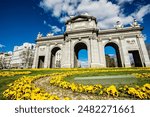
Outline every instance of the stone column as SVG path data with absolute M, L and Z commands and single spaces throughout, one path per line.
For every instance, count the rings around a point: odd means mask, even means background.
M 46 44 L 46 50 L 45 55 L 44 68 L 49 68 L 50 64 L 50 44 Z
M 67 68 L 71 68 L 71 59 L 70 55 L 71 57 L 70 53 L 71 54 L 70 50 L 71 44 L 71 40 L 68 38 L 66 38 L 66 39 L 63 52 L 64 55 L 62 56 L 64 57 L 63 61 L 64 65 L 63 63 L 62 67 Z
M 100 57 L 98 49 L 99 49 L 97 38 L 96 36 L 93 36 L 91 40 L 90 38 L 91 42 L 91 56 L 92 54 L 91 59 L 91 67 L 96 68 L 96 67 L 100 67 Z
M 39 45 L 36 45 L 35 50 L 34 59 L 32 68 L 37 68 L 38 66 L 38 60 L 39 56 L 38 58 Z
M 101 38 L 98 43 L 99 43 L 99 51 L 100 59 L 100 63 L 101 67 L 106 67 L 106 61 L 104 48 Z
M 122 63 L 122 67 L 131 67 L 131 65 L 129 55 L 128 50 L 126 46 L 126 43 L 124 37 L 119 37 L 120 47 L 120 54 Z
M 147 50 L 145 45 L 144 40 L 142 35 L 138 35 L 137 37 L 137 41 L 139 46 L 139 50 L 141 54 L 140 56 L 142 56 L 141 60 L 144 64 L 144 66 L 149 67 L 150 67 L 150 61 Z
M 88 47 L 88 66 L 90 69 L 91 65 L 91 38 L 89 37 L 88 45 L 87 49 Z
M 70 68 L 71 68 L 75 67 L 73 66 L 74 64 L 74 48 L 72 40 L 70 38 Z
M 65 41 L 62 46 L 62 53 L 61 64 L 61 68 L 64 68 L 65 60 L 66 59 L 65 56 L 66 58 L 65 53 Z M 51 59 L 51 58 L 50 57 L 50 59 Z
M 76 40 L 71 40 L 71 50 L 70 48 L 71 54 L 71 68 L 74 68 L 75 65 L 74 64 L 75 59 L 74 61 L 75 58 L 75 56 L 74 53 L 75 55 L 74 48 L 75 45 L 74 45 L 76 41 Z

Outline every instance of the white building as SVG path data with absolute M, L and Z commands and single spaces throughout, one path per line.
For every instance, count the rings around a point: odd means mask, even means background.
M 10 68 L 10 64 L 12 56 L 12 52 L 9 52 L 5 54 L 4 61 L 4 68 L 9 69 Z
M 11 60 L 11 68 L 31 68 L 33 63 L 34 52 L 35 48 L 35 44 L 31 43 L 25 43 L 21 46 L 15 46 L 14 49 Z
M 11 68 L 10 67 L 10 65 L 12 54 L 12 52 L 7 52 L 5 53 L 0 53 L 0 68 L 7 69 Z
M 4 65 L 4 58 L 5 54 L 4 53 L 0 53 L 0 69 L 2 69 Z
M 61 65 L 61 60 L 62 54 L 61 50 L 58 50 L 56 53 L 55 66 L 57 68 L 59 68 Z

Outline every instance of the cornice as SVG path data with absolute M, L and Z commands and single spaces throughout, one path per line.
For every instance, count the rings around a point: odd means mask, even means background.
M 53 40 L 57 40 L 64 39 L 64 35 L 57 35 L 59 36 L 46 37 L 42 37 L 38 39 L 36 39 L 36 42 L 45 41 Z
M 63 34 L 65 35 L 78 33 L 91 32 L 97 32 L 97 34 L 99 30 L 94 28 L 91 28 L 87 29 L 83 29 L 77 30 L 67 31 Z
M 118 33 L 120 33 L 132 31 L 132 32 L 137 31 L 141 31 L 145 28 L 141 27 L 137 27 L 131 28 L 133 27 L 127 27 L 129 28 L 116 29 L 100 30 L 99 31 L 98 35 L 99 33 L 99 35 L 104 34 Z

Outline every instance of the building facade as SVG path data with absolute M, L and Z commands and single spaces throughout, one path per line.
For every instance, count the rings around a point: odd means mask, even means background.
M 21 46 L 15 46 L 14 49 L 12 56 L 10 66 L 11 64 L 11 68 L 31 68 L 33 64 L 34 53 L 35 49 L 35 44 L 29 43 L 25 43 Z
M 5 53 L 1 52 L 0 55 L 0 69 L 3 69 L 4 67 L 4 61 Z
M 5 53 L 0 53 L 0 69 L 9 69 L 10 68 L 10 64 L 12 55 L 12 52 L 9 52 Z
M 131 67 L 131 64 L 129 54 L 132 54 L 134 59 L 135 67 L 145 67 L 150 66 L 150 62 L 147 50 L 144 42 L 144 38 L 142 34 L 143 27 L 140 27 L 140 26 L 135 19 L 130 27 L 123 27 L 118 21 L 114 29 L 101 30 L 97 28 L 97 22 L 95 17 L 84 14 L 85 15 L 81 15 L 73 17 L 66 22 L 66 30 L 64 34 L 63 35 L 53 36 L 52 34 L 48 34 L 44 37 L 39 33 L 36 40 L 36 46 L 34 60 L 33 64 L 33 68 L 54 68 L 58 67 L 65 68 L 73 68 L 78 67 L 79 61 L 78 63 L 79 59 L 78 54 L 81 49 L 86 49 L 88 54 L 88 67 L 97 68 L 102 67 L 106 67 L 105 47 L 110 46 L 111 46 L 115 49 L 116 53 L 117 63 L 118 67 Z M 58 58 L 58 52 L 60 56 Z
M 7 52 L 9 53 L 5 54 L 4 61 L 4 68 L 9 69 L 11 68 L 10 63 L 11 63 L 12 53 L 13 52 Z

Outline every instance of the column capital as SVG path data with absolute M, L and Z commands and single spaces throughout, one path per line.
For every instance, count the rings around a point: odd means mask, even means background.
M 46 46 L 50 46 L 51 44 L 50 43 L 46 43 Z
M 65 42 L 67 42 L 71 41 L 71 38 L 67 37 L 65 38 Z
M 90 37 L 89 35 L 89 40 L 98 40 L 97 36 L 93 35 L 91 35 Z
M 93 39 L 92 38 L 92 36 L 89 36 L 89 40 Z
M 137 34 L 136 37 L 139 38 L 143 38 L 143 35 L 141 34 Z
M 41 45 L 38 44 L 37 43 L 35 47 L 37 48 Z
M 119 40 L 123 40 L 124 38 L 124 36 L 119 36 Z
M 98 42 L 102 42 L 102 38 L 98 38 L 98 40 L 97 38 Z

